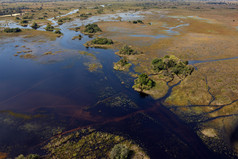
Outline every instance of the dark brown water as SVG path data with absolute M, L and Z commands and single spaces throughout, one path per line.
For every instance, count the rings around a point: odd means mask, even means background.
M 35 39 L 26 39 L 21 37 L 1 39 L 0 66 L 0 126 L 0 151 L 9 153 L 9 156 L 13 157 L 19 154 L 40 153 L 44 153 L 40 148 L 42 144 L 59 131 L 66 132 L 90 126 L 98 129 L 98 130 L 120 134 L 134 140 L 144 148 L 152 158 L 219 158 L 224 156 L 219 156 L 210 151 L 202 142 L 190 126 L 183 122 L 175 115 L 162 105 L 163 100 L 169 96 L 172 90 L 171 88 L 165 97 L 159 100 L 155 101 L 149 96 L 143 96 L 132 89 L 134 79 L 127 73 L 113 70 L 113 63 L 118 61 L 119 57 L 114 54 L 115 50 L 111 50 L 88 48 L 88 49 L 83 46 L 85 42 L 91 39 L 84 35 L 81 41 L 71 39 L 79 33 L 67 29 L 72 25 L 71 23 L 60 26 L 64 36 L 55 41 L 41 42 L 31 42 Z M 26 48 L 32 49 L 37 58 L 33 59 L 24 59 L 13 56 L 17 51 L 26 50 Z M 100 63 L 103 67 L 97 71 L 93 72 L 88 71 L 87 67 L 87 63 Z M 96 57 L 93 57 L 79 54 L 79 51 L 87 51 Z M 43 53 L 49 51 L 55 52 L 62 51 L 53 55 L 42 56 Z M 125 81 L 125 85 L 120 83 Z

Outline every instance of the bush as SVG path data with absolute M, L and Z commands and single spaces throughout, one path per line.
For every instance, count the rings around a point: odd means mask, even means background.
M 53 31 L 54 29 L 55 28 L 48 23 L 45 29 L 47 31 Z
M 56 30 L 55 33 L 57 34 L 61 34 L 63 33 L 59 30 Z
M 103 38 L 97 38 L 91 41 L 93 42 L 91 43 L 96 44 L 105 45 L 109 45 L 113 44 L 113 41 L 111 39 Z
M 6 28 L 5 27 L 4 32 L 9 33 L 15 33 L 23 31 L 19 28 Z
M 144 24 L 142 20 L 135 20 L 137 21 L 133 21 L 133 24 L 138 24 L 136 23 Z
M 22 20 L 21 23 L 24 24 L 28 23 L 28 20 Z
M 36 23 L 35 22 L 30 26 L 34 29 L 38 29 L 40 26 Z
M 109 156 L 110 158 L 111 159 L 128 159 L 129 157 L 130 150 L 125 146 L 120 144 L 118 144 L 114 146 L 111 151 Z
M 89 33 L 93 33 L 102 32 L 102 31 L 98 26 L 97 24 L 89 24 L 85 26 L 85 28 L 84 32 Z
M 128 55 L 133 55 L 137 54 L 137 51 L 135 51 L 130 47 L 127 45 L 123 46 L 119 51 L 119 54 Z

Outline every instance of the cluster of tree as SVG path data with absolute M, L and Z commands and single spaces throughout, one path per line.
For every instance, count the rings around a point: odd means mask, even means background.
M 19 28 L 6 28 L 5 27 L 4 32 L 9 33 L 15 33 L 23 31 Z
M 127 147 L 121 144 L 118 144 L 114 146 L 110 152 L 109 156 L 110 158 L 111 159 L 128 159 L 130 158 L 131 150 Z
M 130 47 L 128 45 L 124 45 L 119 51 L 119 54 L 126 55 L 133 55 L 138 54 L 138 52 L 134 50 Z
M 155 86 L 155 82 L 151 79 L 149 78 L 147 74 L 143 73 L 141 74 L 140 74 L 138 78 L 134 80 L 134 84 L 133 88 L 140 89 L 141 91 L 145 90 L 149 90 Z
M 18 7 L 8 8 L 4 8 L 0 10 L 0 15 L 6 15 L 18 13 L 22 13 L 23 8 L 24 9 L 29 9 L 29 8 L 24 6 L 20 6 Z
M 140 23 L 140 24 L 144 24 L 142 20 L 136 20 L 131 23 L 135 24 Z
M 82 15 L 81 13 L 79 17 L 83 19 L 87 19 L 88 17 L 92 15 L 92 13 L 82 13 Z
M 53 31 L 54 29 L 54 27 L 48 23 L 45 29 L 47 31 Z
M 84 32 L 87 33 L 93 33 L 102 32 L 102 31 L 98 26 L 97 24 L 89 24 L 85 26 Z
M 164 75 L 170 76 L 174 74 L 179 75 L 183 75 L 185 77 L 189 75 L 194 71 L 194 67 L 190 65 L 188 65 L 188 61 L 183 62 L 181 60 L 174 56 L 168 56 L 168 55 L 163 58 L 157 58 L 152 61 L 153 69 L 158 72 L 164 70 Z
M 92 40 L 93 45 L 94 44 L 105 45 L 109 45 L 113 44 L 113 41 L 110 39 L 99 37 L 95 38 L 97 39 Z
M 35 22 L 30 26 L 34 29 L 38 29 L 40 26 Z
M 58 19 L 58 24 L 61 25 L 65 22 L 68 21 L 72 20 L 72 18 L 66 17 Z
M 129 64 L 126 58 L 123 58 L 118 61 L 118 62 L 122 67 Z
M 57 34 L 61 34 L 63 33 L 59 30 L 56 30 L 55 33 Z
M 19 23 L 23 24 L 27 24 L 28 22 L 28 20 L 23 20 Z

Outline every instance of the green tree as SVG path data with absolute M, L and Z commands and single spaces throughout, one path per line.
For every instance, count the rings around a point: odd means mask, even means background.
M 142 91 L 144 90 L 148 90 L 155 86 L 155 82 L 149 78 L 147 74 L 143 73 L 142 74 L 141 73 L 137 79 L 135 79 L 134 84 L 133 88 L 134 86 L 134 88 L 138 88 Z
M 38 29 L 40 26 L 35 22 L 30 26 L 34 29 Z
M 54 29 L 55 28 L 48 23 L 45 29 L 47 31 L 53 31 Z

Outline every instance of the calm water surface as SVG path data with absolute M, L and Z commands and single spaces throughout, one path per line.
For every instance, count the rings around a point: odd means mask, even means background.
M 63 24 L 60 28 L 64 35 L 55 41 L 39 42 L 44 37 L 30 38 L 17 37 L 1 39 L 0 44 L 0 112 L 0 151 L 7 152 L 13 157 L 19 154 L 37 153 L 44 154 L 39 144 L 48 139 L 58 131 L 64 131 L 79 127 L 88 126 L 92 126 L 100 130 L 120 134 L 134 140 L 144 148 L 152 158 L 173 158 L 176 156 L 179 158 L 209 158 L 215 156 L 207 148 L 189 126 L 187 125 L 160 103 L 171 94 L 172 88 L 170 89 L 165 97 L 159 100 L 155 101 L 149 96 L 142 96 L 137 92 L 132 89 L 134 79 L 127 73 L 113 70 L 113 63 L 121 59 L 113 53 L 117 50 L 110 50 L 90 48 L 85 48 L 82 44 L 92 39 L 83 35 L 82 41 L 71 39 L 81 33 L 67 29 L 75 24 L 80 25 L 103 20 L 114 18 L 114 15 L 104 15 L 100 17 L 93 17 L 84 21 L 76 20 L 72 22 Z M 32 50 L 32 54 L 37 56 L 33 59 L 24 59 L 17 56 L 12 56 L 18 51 L 24 50 Z M 127 20 L 137 20 L 139 15 L 130 13 L 120 13 L 119 15 Z M 96 71 L 91 73 L 88 69 L 89 63 L 97 63 L 103 66 Z M 56 55 L 47 55 L 43 56 L 43 52 L 52 51 Z M 91 56 L 83 55 L 78 51 L 85 51 L 92 54 Z

